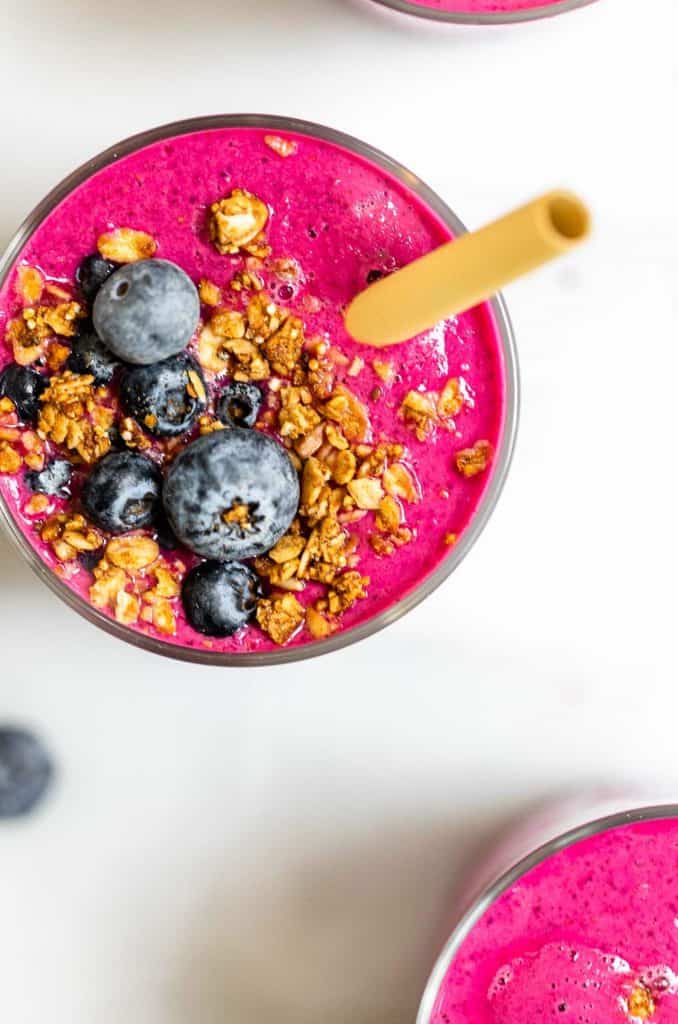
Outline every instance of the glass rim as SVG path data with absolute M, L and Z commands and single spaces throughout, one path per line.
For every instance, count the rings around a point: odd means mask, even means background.
M 554 854 L 583 840 L 618 827 L 648 821 L 670 818 L 678 818 L 678 804 L 665 804 L 661 803 L 606 814 L 569 829 L 546 841 L 521 858 L 481 891 L 462 915 L 442 950 L 427 981 L 416 1018 L 416 1024 L 430 1024 L 432 1014 L 444 980 L 457 953 L 475 926 L 487 911 L 502 895 L 525 875 Z
M 499 294 L 488 301 L 500 342 L 504 373 L 505 399 L 501 438 L 492 468 L 492 474 L 480 502 L 458 541 L 435 569 L 395 604 L 372 619 L 322 640 L 295 647 L 263 652 L 222 652 L 169 643 L 123 625 L 92 606 L 86 599 L 67 585 L 41 558 L 22 533 L 4 499 L 0 494 L 0 520 L 34 572 L 57 596 L 87 620 L 119 639 L 150 652 L 182 661 L 223 667 L 258 667 L 296 662 L 339 650 L 370 636 L 396 621 L 430 595 L 459 565 L 480 535 L 497 503 L 511 464 L 517 430 L 519 406 L 519 374 L 514 332 L 503 297 Z M 31 211 L 17 230 L 0 257 L 0 286 L 4 282 L 19 252 L 36 229 L 64 198 L 92 175 L 129 154 L 161 140 L 202 131 L 230 128 L 253 128 L 306 135 L 334 144 L 369 160 L 385 170 L 421 198 L 455 235 L 467 233 L 464 224 L 432 189 L 400 163 L 379 150 L 347 134 L 316 123 L 280 115 L 230 114 L 199 117 L 173 122 L 133 135 L 106 149 L 74 170 L 50 191 Z
M 597 0 L 557 0 L 557 2 L 522 10 L 499 12 L 463 12 L 443 11 L 425 7 L 410 0 L 374 0 L 378 3 L 389 8 L 403 13 L 439 21 L 465 24 L 488 25 L 509 24 L 536 20 L 554 16 L 592 4 Z

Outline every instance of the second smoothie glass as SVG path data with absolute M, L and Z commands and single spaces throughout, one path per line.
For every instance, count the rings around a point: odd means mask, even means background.
M 504 24 L 520 22 L 555 16 L 593 3 L 596 0 L 553 0 L 549 3 L 542 2 L 528 6 L 525 0 L 518 0 L 512 10 L 483 11 L 475 9 L 472 0 L 457 0 L 454 4 L 455 10 L 444 9 L 433 0 L 376 0 L 376 2 L 400 12 L 434 20 L 470 24 Z
M 19 550 L 40 579 L 74 610 L 94 624 L 120 639 L 152 652 L 182 660 L 222 666 L 256 666 L 287 663 L 333 651 L 358 641 L 391 624 L 422 601 L 450 575 L 470 550 L 490 517 L 504 484 L 511 460 L 517 427 L 519 392 L 517 359 L 512 328 L 502 297 L 497 295 L 489 304 L 496 331 L 504 375 L 504 416 L 491 476 L 472 519 L 443 561 L 410 592 L 393 605 L 369 620 L 326 639 L 288 649 L 234 654 L 170 644 L 127 627 L 99 611 L 72 589 L 44 563 L 26 539 L 0 495 L 0 518 Z M 213 129 L 254 128 L 276 133 L 291 132 L 324 140 L 359 155 L 392 175 L 423 200 L 456 237 L 466 231 L 463 224 L 445 203 L 419 178 L 396 161 L 370 146 L 349 136 L 319 125 L 286 117 L 257 115 L 220 115 L 172 123 L 129 138 L 103 152 L 75 171 L 55 188 L 33 211 L 18 230 L 0 259 L 0 284 L 4 281 L 27 240 L 66 196 L 97 172 L 124 157 L 160 140 Z

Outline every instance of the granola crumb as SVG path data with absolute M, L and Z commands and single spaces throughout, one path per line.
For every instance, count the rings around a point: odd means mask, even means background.
M 6 441 L 0 441 L 0 474 L 15 474 L 21 467 L 22 463 L 22 459 L 18 452 Z
M 479 440 L 470 448 L 464 449 L 458 452 L 455 457 L 455 464 L 458 471 L 463 476 L 468 479 L 473 477 L 483 472 L 490 463 L 493 453 L 492 445 L 487 440 Z
M 306 627 L 311 636 L 315 639 L 322 639 L 328 637 L 336 629 L 336 625 L 330 621 L 316 609 L 310 605 L 306 610 Z
M 32 306 L 39 302 L 43 293 L 45 282 L 42 273 L 36 268 L 25 265 L 19 267 L 17 275 L 17 290 L 20 297 L 26 304 Z
M 367 596 L 366 588 L 370 583 L 369 577 L 362 576 L 359 572 L 351 570 L 337 577 L 328 593 L 328 609 L 332 615 L 338 615 L 352 607 L 358 600 L 363 599 Z
M 281 157 L 286 158 L 294 154 L 297 149 L 297 143 L 292 140 L 286 139 L 280 136 L 268 134 L 264 136 L 264 143 Z
M 262 599 L 258 602 L 256 614 L 258 623 L 276 644 L 283 645 L 289 641 L 305 619 L 305 611 L 303 606 L 296 598 L 292 592 Z
M 115 601 L 115 617 L 118 622 L 125 625 L 132 625 L 138 621 L 140 610 L 140 603 L 137 597 L 123 589 L 118 592 Z
M 30 516 L 42 514 L 50 507 L 50 499 L 46 494 L 38 493 L 31 496 L 31 498 L 24 504 L 24 512 Z
M 456 543 L 457 539 L 457 534 L 450 532 L 445 534 L 444 540 L 445 546 L 452 546 Z
M 220 306 L 222 299 L 222 293 L 220 288 L 216 284 L 204 278 L 199 281 L 198 289 L 200 299 L 203 304 L 212 307 Z
M 130 263 L 150 258 L 154 255 L 157 249 L 157 244 L 153 238 L 145 232 L 126 227 L 122 227 L 101 235 L 97 242 L 97 248 L 100 255 L 104 258 L 117 263 Z
M 111 539 L 106 548 L 105 557 L 111 564 L 129 573 L 138 572 L 152 565 L 159 556 L 159 547 L 156 541 L 151 538 L 143 536 L 124 536 Z
M 651 993 L 644 985 L 637 985 L 630 994 L 628 1000 L 628 1013 L 630 1017 L 642 1020 L 646 1020 L 654 1014 L 655 1010 L 655 1004 Z
M 236 188 L 227 196 L 211 205 L 209 213 L 209 227 L 210 237 L 217 251 L 222 255 L 237 254 L 240 250 L 253 244 L 266 226 L 269 214 L 266 204 L 247 190 Z

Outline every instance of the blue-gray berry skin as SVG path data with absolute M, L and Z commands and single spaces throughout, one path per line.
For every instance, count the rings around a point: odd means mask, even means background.
M 111 274 L 98 290 L 93 309 L 93 319 L 96 332 L 107 347 L 121 360 L 136 365 L 147 365 L 167 358 L 183 350 L 191 338 L 198 324 L 200 309 L 198 293 L 194 284 L 182 269 L 169 261 L 157 259 L 148 259 L 122 266 Z
M 105 259 L 96 252 L 83 259 L 76 271 L 76 281 L 85 300 L 89 303 L 93 302 L 100 288 L 107 278 L 115 271 L 117 264 Z
M 219 397 L 215 410 L 219 419 L 228 426 L 253 427 L 256 422 L 259 411 L 263 401 L 263 392 L 256 384 L 249 382 L 232 382 L 225 387 Z
M 38 739 L 26 730 L 8 727 L 0 727 L 0 819 L 15 817 L 29 813 L 37 804 L 43 796 L 50 782 L 53 772 L 51 759 Z
M 205 407 L 205 402 L 189 377 L 189 372 L 199 380 L 205 393 L 205 383 L 200 368 L 194 359 L 186 353 L 182 353 L 151 365 L 128 368 L 123 374 L 120 383 L 120 401 L 125 414 L 134 418 L 146 430 L 157 437 L 178 436 L 186 432 L 193 424 L 197 416 Z
M 219 637 L 231 636 L 250 622 L 253 617 L 261 591 L 258 577 L 251 568 L 238 562 L 206 561 L 195 566 L 186 576 L 182 588 L 182 602 L 187 619 L 195 630 L 208 636 Z
M 95 385 L 100 386 L 108 385 L 111 381 L 119 361 L 97 336 L 91 327 L 72 340 L 71 351 L 66 364 L 68 369 L 77 374 L 93 376 Z
M 149 526 L 154 520 L 161 508 L 162 477 L 158 466 L 145 456 L 131 452 L 111 452 L 97 463 L 87 478 L 82 489 L 81 499 L 84 510 L 94 524 L 111 533 L 117 534 Z
M 287 452 L 278 442 L 257 430 L 231 428 L 205 435 L 190 443 L 171 465 L 164 485 L 163 500 L 168 519 L 177 538 L 188 548 L 202 557 L 223 561 L 240 560 L 260 555 L 268 551 L 287 530 L 297 512 L 299 500 L 299 484 L 298 477 Z M 244 505 L 247 523 L 238 522 L 237 510 Z
M 64 498 L 70 497 L 71 492 L 70 485 L 73 467 L 67 460 L 56 459 L 46 465 L 42 470 L 25 472 L 25 483 L 31 491 Z
M 16 364 L 9 364 L 0 374 L 0 397 L 7 397 L 12 401 L 22 422 L 36 424 L 40 407 L 40 397 L 48 385 L 48 379 L 29 367 Z

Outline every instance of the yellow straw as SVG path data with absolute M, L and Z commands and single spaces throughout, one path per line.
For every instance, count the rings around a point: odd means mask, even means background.
M 590 216 L 587 207 L 577 196 L 565 191 L 551 191 L 475 232 L 465 234 L 377 282 L 355 297 L 347 309 L 345 321 L 348 332 L 356 341 L 380 347 L 406 340 L 444 319 L 464 311 L 489 298 L 510 282 L 569 250 L 584 240 L 590 232 Z

